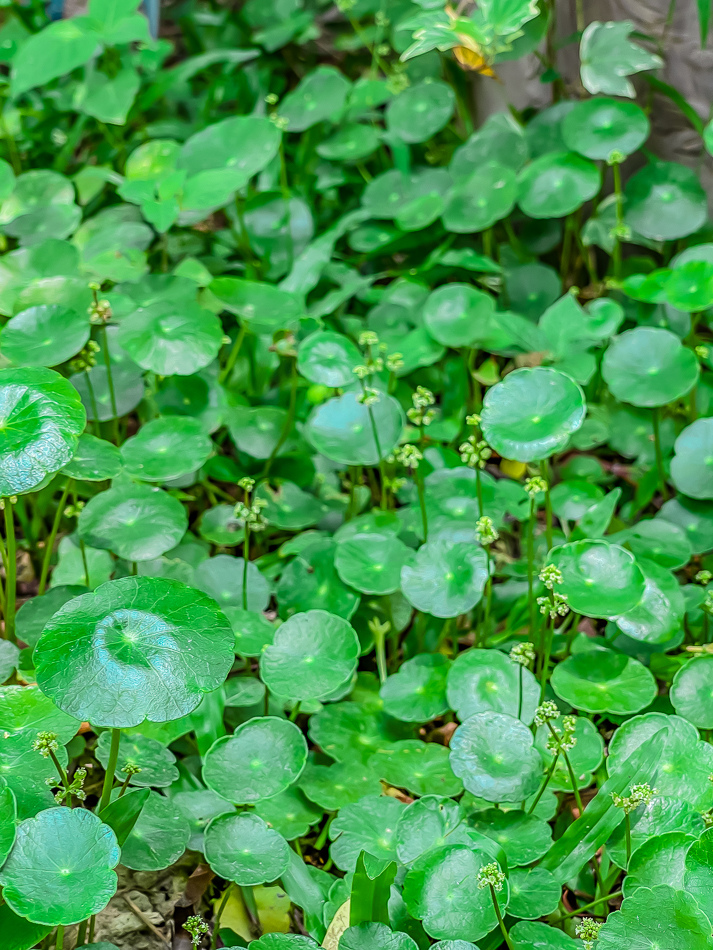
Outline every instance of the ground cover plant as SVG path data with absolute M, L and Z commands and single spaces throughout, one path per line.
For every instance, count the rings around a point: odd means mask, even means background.
M 2 949 L 250 946 L 253 950 L 713 950 L 713 233 L 697 172 L 659 159 L 647 148 L 651 94 L 636 102 L 636 88 L 670 96 L 711 147 L 713 135 L 686 102 L 656 75 L 664 56 L 626 22 L 578 22 L 579 84 L 567 87 L 558 70 L 553 8 L 525 0 L 486 0 L 452 9 L 435 0 L 249 0 L 240 6 L 188 3 L 167 10 L 161 38 L 153 40 L 134 0 L 91 0 L 86 15 L 49 23 L 41 4 L 4 8 L 0 189 L 0 494 L 3 519 L 0 664 L 0 937 Z M 477 119 L 472 81 L 496 82 L 500 63 L 537 51 L 551 106 Z M 170 881 L 162 914 L 150 900 L 156 881 Z

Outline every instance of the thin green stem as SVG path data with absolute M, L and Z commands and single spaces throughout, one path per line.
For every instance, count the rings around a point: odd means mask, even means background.
M 98 406 L 93 386 L 90 375 L 89 369 L 85 369 L 85 373 L 86 381 L 92 415 L 94 434 L 98 436 L 100 435 L 100 423 Z
M 524 668 L 522 663 L 520 663 L 518 676 L 519 680 L 518 689 L 518 711 L 517 718 L 521 719 L 522 712 L 523 692 L 523 670 Z
M 68 793 L 70 784 L 67 774 L 65 770 L 59 761 L 54 751 L 49 750 L 49 755 L 59 775 L 62 785 Z M 68 804 L 72 804 L 68 800 Z
M 546 482 L 545 497 L 546 521 L 546 540 L 548 552 L 553 547 L 553 515 L 550 490 L 551 472 L 548 460 L 544 459 L 541 464 L 542 470 L 542 474 Z
M 112 731 L 109 760 L 107 766 L 98 812 L 100 814 L 103 810 L 110 803 L 111 793 L 114 783 L 114 778 L 119 755 L 121 733 L 120 729 L 113 728 Z
M 87 587 L 91 588 L 90 574 L 86 552 L 86 545 L 83 539 L 80 538 L 79 542 L 79 546 L 83 565 L 85 578 Z
M 87 930 L 88 924 L 88 920 L 81 921 L 78 931 L 76 945 L 77 948 L 84 946 L 86 943 Z
M 297 701 L 293 707 L 290 714 L 289 718 L 291 722 L 295 722 L 301 710 L 301 701 Z
M 417 470 L 416 471 L 414 476 L 415 478 L 421 515 L 422 529 L 425 543 L 428 539 L 428 524 L 423 481 Z
M 535 499 L 533 495 L 530 500 L 530 510 L 527 528 L 527 564 L 528 586 L 528 601 L 530 624 L 530 635 L 533 640 L 535 636 L 536 614 L 534 592 L 534 533 L 535 511 Z
M 132 776 L 131 774 L 128 774 L 122 785 L 118 795 L 119 799 L 123 797 L 127 790 Z
M 628 812 L 625 812 L 625 835 L 626 857 L 626 862 L 627 868 L 630 861 L 632 849 L 630 816 Z
M 89 944 L 93 943 L 94 941 L 96 922 L 96 915 L 92 915 L 90 919 L 89 928 L 88 940 Z
M 61 950 L 64 946 L 64 938 L 65 930 L 64 925 L 59 925 L 57 929 L 56 938 L 56 950 Z
M 609 901 L 614 900 L 622 896 L 622 891 L 617 891 L 602 896 L 567 913 L 560 915 L 554 919 L 550 918 L 550 924 L 553 926 L 569 918 L 580 915 L 585 911 L 590 910 L 600 904 Z
M 249 543 L 250 531 L 249 526 L 246 521 L 244 528 L 243 553 L 243 565 L 242 588 L 242 600 L 243 610 L 248 610 L 248 574 L 249 552 Z
M 621 236 L 625 227 L 624 216 L 624 206 L 623 193 L 620 168 L 619 163 L 613 162 L 612 168 L 614 187 L 614 191 L 616 198 L 616 233 L 614 239 L 615 240 L 612 256 L 614 267 L 614 276 L 618 281 L 621 277 L 622 267 L 622 259 Z
M 267 460 L 261 477 L 266 477 L 269 473 L 271 467 L 279 451 L 287 440 L 292 429 L 295 417 L 298 382 L 298 376 L 296 362 L 296 358 L 292 360 L 292 365 L 290 377 L 290 391 L 288 409 L 287 413 L 281 433 Z
M 114 436 L 114 441 L 117 446 L 121 444 L 119 428 L 119 423 L 116 398 L 111 359 L 109 348 L 107 330 L 105 325 L 101 327 L 101 332 L 103 352 L 107 376 L 107 383 L 109 391 L 112 414 L 112 424 Z
M 72 479 L 68 479 L 66 483 L 58 504 L 51 530 L 46 542 L 38 588 L 38 596 L 43 595 L 45 591 L 54 545 L 72 482 Z
M 546 774 L 539 790 L 528 811 L 528 814 L 532 814 L 545 791 L 551 779 L 557 764 L 559 756 L 559 751 L 557 751 L 554 756 L 551 764 Z
M 228 886 L 223 895 L 214 918 L 213 927 L 213 931 L 211 937 L 211 950 L 216 950 L 221 918 L 228 901 L 232 884 Z
M 385 682 L 388 674 L 385 647 L 385 632 L 380 623 L 374 631 L 375 654 L 379 679 L 382 686 Z
M 558 751 L 562 754 L 569 776 L 576 804 L 581 816 L 584 811 L 584 807 L 581 798 L 575 774 L 569 757 L 566 749 L 560 747 Z M 551 722 L 547 721 L 547 725 L 549 730 L 555 741 L 559 744 L 561 738 L 555 730 Z
M 228 358 L 224 367 L 219 375 L 218 382 L 223 384 L 228 379 L 237 360 L 246 334 L 246 325 L 242 325 L 239 329 L 238 333 L 229 354 Z
M 3 502 L 4 506 L 4 516 L 6 539 L 6 592 L 5 615 L 5 638 L 16 642 L 15 627 L 16 587 L 16 543 L 13 508 L 10 498 L 5 498 Z
M 666 482 L 666 475 L 664 465 L 660 433 L 660 415 L 661 411 L 659 407 L 655 407 L 652 411 L 653 431 L 656 462 L 661 490 L 664 501 L 669 500 L 669 494 Z
M 494 908 L 498 923 L 500 929 L 506 944 L 509 950 L 514 950 L 514 946 L 504 922 L 497 899 L 497 896 L 494 888 L 491 883 L 489 887 Z
M 549 621 L 549 625 L 546 620 L 543 626 L 542 660 L 541 673 L 540 704 L 544 701 L 549 663 L 555 627 L 554 626 L 555 620 L 553 616 Z

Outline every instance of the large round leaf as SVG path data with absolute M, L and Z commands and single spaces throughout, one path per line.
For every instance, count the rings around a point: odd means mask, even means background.
M 478 870 L 493 862 L 490 854 L 479 849 L 456 845 L 429 851 L 419 859 L 407 875 L 404 884 L 404 899 L 411 915 L 421 919 L 425 930 L 432 937 L 453 940 L 473 941 L 484 937 L 498 925 L 489 887 L 481 889 L 476 886 Z M 503 915 L 508 902 L 508 890 L 505 886 L 496 896 Z
M 519 177 L 519 194 L 518 203 L 523 212 L 530 217 L 540 219 L 565 217 L 597 194 L 601 185 L 601 173 L 594 163 L 573 152 L 552 152 L 537 158 L 524 168 Z
M 485 230 L 508 215 L 513 210 L 518 192 L 516 175 L 514 170 L 496 161 L 487 161 L 478 167 L 469 175 L 457 181 L 445 196 L 445 205 L 442 216 L 443 226 L 449 231 L 459 233 L 471 233 Z
M 47 625 L 34 654 L 38 686 L 65 712 L 98 725 L 117 728 L 135 726 L 145 719 L 161 723 L 186 715 L 198 706 L 205 694 L 223 684 L 234 659 L 232 629 L 211 598 L 176 581 L 144 577 L 130 577 L 108 582 L 62 606 Z
M 137 434 L 126 441 L 121 448 L 124 467 L 129 475 L 147 481 L 166 481 L 198 470 L 206 461 L 213 451 L 213 445 L 202 424 L 199 420 L 186 416 L 171 415 L 153 420 L 142 427 Z
M 652 644 L 662 644 L 670 641 L 672 637 L 680 628 L 685 613 L 685 600 L 678 581 L 672 573 L 654 562 L 640 557 L 638 564 L 643 574 L 645 583 L 644 593 L 639 603 L 625 614 L 614 618 L 619 629 L 625 634 L 633 639 Z
M 437 654 L 420 654 L 404 662 L 397 673 L 387 678 L 380 691 L 386 713 L 400 720 L 410 722 L 429 722 L 446 712 L 449 707 L 446 695 L 446 679 L 450 663 L 445 656 Z
M 138 787 L 168 787 L 179 779 L 179 772 L 175 765 L 176 758 L 170 750 L 157 740 L 138 734 L 129 736 L 122 732 L 119 749 L 119 757 L 116 765 L 115 774 L 116 779 L 123 783 L 128 775 L 123 771 L 126 765 L 137 767 L 140 771 L 130 776 L 130 785 Z M 108 729 L 100 735 L 95 752 L 97 758 L 103 767 L 107 769 L 110 757 L 111 733 Z
M 499 845 L 505 853 L 509 866 L 513 866 L 530 864 L 546 853 L 552 843 L 552 835 L 549 825 L 544 820 L 518 809 L 505 811 L 497 807 L 476 813 L 471 820 L 473 827 L 481 834 L 491 839 Z
M 232 187 L 236 189 L 241 187 L 271 161 L 277 153 L 281 136 L 277 127 L 264 116 L 233 116 L 210 125 L 190 137 L 181 148 L 177 164 L 191 176 L 210 170 L 229 170 L 233 176 Z
M 417 795 L 458 795 L 463 789 L 462 782 L 454 774 L 449 763 L 449 750 L 437 742 L 423 742 L 419 740 L 404 740 L 391 747 L 378 751 L 370 758 L 369 763 L 375 774 L 393 786 L 406 789 Z
M 311 382 L 334 388 L 351 386 L 356 378 L 353 372 L 354 368 L 363 363 L 363 358 L 354 343 L 346 336 L 330 331 L 319 330 L 300 342 L 297 359 L 297 367 L 302 375 Z
M 650 888 L 640 887 L 632 896 L 625 899 L 620 910 L 610 915 L 601 929 L 597 942 L 597 950 L 622 950 L 623 946 L 631 950 L 707 950 L 713 950 L 710 923 L 692 895 L 664 884 Z
M 407 600 L 417 609 L 441 618 L 450 618 L 466 612 L 476 605 L 481 599 L 488 575 L 487 558 L 484 550 L 476 544 L 466 542 L 430 541 L 422 546 L 411 561 L 403 566 L 401 574 L 402 591 Z
M 514 917 L 533 920 L 555 912 L 561 899 L 562 889 L 552 873 L 543 867 L 513 867 L 509 874 L 510 900 L 508 906 L 510 915 Z
M 539 754 L 533 745 L 533 734 L 522 722 L 509 715 L 488 712 L 475 714 L 467 719 L 455 730 L 451 742 L 451 765 L 455 774 L 462 779 L 466 789 L 476 796 L 490 802 L 503 802 L 522 801 L 537 790 L 542 775 L 542 762 Z
M 147 561 L 158 557 L 177 545 L 185 533 L 188 523 L 186 511 L 179 501 L 162 490 L 146 485 L 123 482 L 114 485 L 109 489 L 94 496 L 80 513 L 78 524 L 80 537 L 93 547 L 110 550 L 129 561 Z
M 247 586 L 247 607 L 250 611 L 259 612 L 266 608 L 270 597 L 270 591 L 267 582 L 254 562 L 248 561 L 247 571 L 244 576 L 245 563 L 243 558 L 237 558 L 230 555 L 219 555 L 206 559 L 199 564 L 194 573 L 194 582 L 197 587 L 207 593 L 222 607 L 243 607 L 243 580 L 245 575 Z
M 335 568 L 344 583 L 363 593 L 381 595 L 392 593 L 400 589 L 402 568 L 410 557 L 410 549 L 392 532 L 386 533 L 361 533 L 354 535 L 339 543 L 335 555 Z
M 141 307 L 121 320 L 119 327 L 118 341 L 139 366 L 163 376 L 192 374 L 211 363 L 218 353 L 223 341 L 223 332 L 220 322 L 214 314 L 191 301 L 179 301 L 167 299 Z
M 408 143 L 417 143 L 424 142 L 443 128 L 451 117 L 455 103 L 455 96 L 451 87 L 442 81 L 430 79 L 412 86 L 395 97 L 388 107 L 386 114 L 387 123 L 390 133 Z
M 206 859 L 215 873 L 227 880 L 233 881 L 241 886 L 253 886 L 276 880 L 285 872 L 289 863 L 290 848 L 283 836 L 268 825 L 262 818 L 250 813 L 226 814 L 214 819 L 206 828 L 204 852 Z
M 118 475 L 122 467 L 121 455 L 119 449 L 112 443 L 86 433 L 79 437 L 77 448 L 71 460 L 63 467 L 62 472 L 70 477 L 85 481 L 101 481 L 111 479 Z
M 357 803 L 345 805 L 331 823 L 329 833 L 332 840 L 330 854 L 336 865 L 343 870 L 351 872 L 355 869 L 360 852 L 364 850 L 376 858 L 387 861 L 395 860 L 396 854 L 396 829 L 398 820 L 404 809 L 404 804 L 397 799 L 382 795 L 361 798 Z
M 430 335 L 438 342 L 451 347 L 469 347 L 486 338 L 495 310 L 494 300 L 491 296 L 466 284 L 450 283 L 438 288 L 430 294 L 424 306 L 423 317 L 425 325 Z
M 510 933 L 514 950 L 581 950 L 582 945 L 563 931 L 544 923 L 524 920 L 515 924 Z
M 633 714 L 647 707 L 653 700 L 657 691 L 656 682 L 651 672 L 636 659 L 598 647 L 573 654 L 555 668 L 551 681 L 553 690 L 559 697 L 578 709 L 599 714 L 606 712 L 622 715 Z
M 378 923 L 361 923 L 350 927 L 344 932 L 339 941 L 339 950 L 417 950 L 418 946 L 408 934 L 401 932 L 393 932 L 388 926 Z
M 76 596 L 87 592 L 87 588 L 79 585 L 52 587 L 46 594 L 32 598 L 26 601 L 18 611 L 16 618 L 16 632 L 18 639 L 30 646 L 34 647 L 38 641 L 46 624 L 57 610 Z
M 272 644 L 265 647 L 260 659 L 260 675 L 268 689 L 282 698 L 297 701 L 325 699 L 350 680 L 356 669 L 361 647 L 356 632 L 348 621 L 322 610 L 312 610 L 295 614 L 284 622 L 277 630 Z
M 117 879 L 114 869 L 119 862 L 120 852 L 114 832 L 89 810 L 58 807 L 48 809 L 20 824 L 11 854 L 0 873 L 4 899 L 15 912 L 33 922 L 52 926 L 73 924 L 102 911 L 116 891 Z
M 675 441 L 675 453 L 671 463 L 671 477 L 678 490 L 693 499 L 713 499 L 713 418 L 703 418 L 697 420 L 683 430 Z
M 571 434 L 580 428 L 586 415 L 586 406 L 582 390 L 570 377 L 553 368 L 539 368 L 517 370 L 507 375 L 504 380 L 488 390 L 483 401 L 482 426 L 485 439 L 503 457 L 525 462 L 543 459 L 564 448 Z
M 51 369 L 37 368 L 0 369 L 0 497 L 7 497 L 33 490 L 49 475 L 61 469 L 71 458 L 76 448 L 78 439 L 86 424 L 86 415 L 76 390 L 61 376 Z
M 519 718 L 527 724 L 531 723 L 539 702 L 540 688 L 531 671 L 515 663 L 500 650 L 474 649 L 459 654 L 449 672 L 447 690 L 449 707 L 455 710 L 462 721 L 477 713 L 493 712 L 506 714 L 517 718 L 520 709 Z
M 181 857 L 189 843 L 191 832 L 188 820 L 173 801 L 156 792 L 151 792 L 131 832 L 122 846 L 121 853 L 122 864 L 126 867 L 140 871 L 154 871 L 161 870 L 171 865 Z
M 604 541 L 583 540 L 564 544 L 553 549 L 550 555 L 551 562 L 561 571 L 563 579 L 560 592 L 566 595 L 571 609 L 588 617 L 611 617 L 620 615 L 634 608 L 641 600 L 645 591 L 644 577 L 632 554 L 621 546 Z
M 307 760 L 307 744 L 301 731 L 292 722 L 274 717 L 252 719 L 238 727 L 234 734 L 217 740 L 204 757 L 203 779 L 209 787 L 227 800 L 237 804 L 253 804 L 263 799 L 273 797 L 283 791 L 299 778 Z
M 682 345 L 678 336 L 668 330 L 654 327 L 638 327 L 622 334 L 613 340 L 604 355 L 602 363 L 602 374 L 610 390 L 617 399 L 642 407 L 655 407 L 665 405 L 687 394 L 696 384 L 699 374 L 698 360 L 692 350 Z
M 404 423 L 403 409 L 394 397 L 381 393 L 377 402 L 369 406 L 359 403 L 356 393 L 350 392 L 331 399 L 314 409 L 307 422 L 305 434 L 317 451 L 334 461 L 347 465 L 375 465 L 394 450 L 401 435 Z
M 704 656 L 690 661 L 678 669 L 671 685 L 670 698 L 677 714 L 700 728 L 708 729 L 713 728 L 713 656 Z
M 14 843 L 16 835 L 17 813 L 17 805 L 15 795 L 4 779 L 0 777 L 0 867 L 4 863 L 10 852 Z
M 17 314 L 4 326 L 0 335 L 0 352 L 13 363 L 25 366 L 55 366 L 66 361 L 77 354 L 89 339 L 90 327 L 88 315 L 79 313 L 59 304 L 33 306 Z
M 695 898 L 699 906 L 709 918 L 713 911 L 713 830 L 708 829 L 689 848 L 685 856 L 684 865 L 684 880 L 683 885 L 686 891 Z
M 622 101 L 606 97 L 593 97 L 576 103 L 562 121 L 562 134 L 567 147 L 591 159 L 608 161 L 613 152 L 625 157 L 636 151 L 647 140 L 650 130 L 649 120 L 643 110 L 634 102 Z
M 646 238 L 658 241 L 674 240 L 696 232 L 705 222 L 708 214 L 706 196 L 695 172 L 681 164 L 670 162 L 656 162 L 646 166 L 630 177 L 625 186 L 625 206 L 626 222 L 636 232 Z

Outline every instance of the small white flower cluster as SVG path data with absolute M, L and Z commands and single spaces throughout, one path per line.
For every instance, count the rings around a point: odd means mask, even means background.
M 487 462 L 492 455 L 492 451 L 484 440 L 479 440 L 473 435 L 459 446 L 459 454 L 464 464 L 473 469 L 477 468 L 484 469 Z
M 184 930 L 190 934 L 192 938 L 192 943 L 196 948 L 201 943 L 203 935 L 207 934 L 210 928 L 200 915 L 196 915 L 187 918 L 184 924 Z
M 560 717 L 560 711 L 556 704 L 552 700 L 547 700 L 537 707 L 535 714 L 534 722 L 537 727 L 541 727 L 549 722 L 556 720 Z
M 539 574 L 539 579 L 545 586 L 550 591 L 554 589 L 555 585 L 560 585 L 563 581 L 563 576 L 560 570 L 553 564 L 548 564 L 542 568 Z
M 524 487 L 527 494 L 532 498 L 536 495 L 547 490 L 547 482 L 540 476 L 533 476 L 525 480 Z
M 407 416 L 410 422 L 418 427 L 430 425 L 435 417 L 435 412 L 431 407 L 435 405 L 436 400 L 434 395 L 431 391 L 424 387 L 419 385 L 416 390 L 412 395 L 412 400 L 413 406 L 407 410 Z
M 570 609 L 567 600 L 567 596 L 557 593 L 553 593 L 551 597 L 541 597 L 537 598 L 537 603 L 541 613 L 544 615 L 549 615 L 550 619 L 554 619 L 558 616 L 566 616 Z
M 561 733 L 556 726 L 550 725 L 551 734 L 547 737 L 546 748 L 549 753 L 553 755 L 563 752 L 569 751 L 576 746 L 577 740 L 575 734 L 577 718 L 573 716 L 564 716 L 561 721 Z
M 495 542 L 499 537 L 499 533 L 495 528 L 492 519 L 484 514 L 476 523 L 475 532 L 476 540 L 483 546 L 489 545 Z
M 641 805 L 648 805 L 658 793 L 658 789 L 652 789 L 648 783 L 637 784 L 631 786 L 629 796 L 621 796 L 616 793 L 612 793 L 612 800 L 615 806 L 624 810 L 627 815 L 636 808 Z
M 258 498 L 253 500 L 252 504 L 248 505 L 242 502 L 237 502 L 234 508 L 234 518 L 240 522 L 252 532 L 258 532 L 263 530 L 267 527 L 268 523 L 266 519 L 262 513 L 262 509 L 267 506 L 267 500 Z
M 49 758 L 52 752 L 56 753 L 59 747 L 57 734 L 50 732 L 42 731 L 37 733 L 37 737 L 32 744 L 32 749 L 37 752 L 45 758 Z
M 591 918 L 582 918 L 575 926 L 575 933 L 582 941 L 584 945 L 584 950 L 592 950 L 595 942 L 598 938 L 602 923 Z
M 525 641 L 520 643 L 515 644 L 512 648 L 509 655 L 511 660 L 525 667 L 529 667 L 536 657 L 536 652 L 532 643 Z
M 398 462 L 408 469 L 414 471 L 419 468 L 419 463 L 424 458 L 418 447 L 412 444 L 404 444 L 397 449 L 394 453 L 394 460 Z
M 505 879 L 505 875 L 500 869 L 496 861 L 484 866 L 478 871 L 477 878 L 477 885 L 479 889 L 484 889 L 491 886 L 495 891 L 501 891 L 503 887 Z

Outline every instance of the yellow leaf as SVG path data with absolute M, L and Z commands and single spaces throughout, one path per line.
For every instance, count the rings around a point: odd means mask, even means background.
M 508 477 L 515 480 L 521 480 L 524 476 L 526 474 L 527 468 L 526 464 L 518 461 L 502 459 L 499 466 L 501 471 Z
M 261 928 L 264 933 L 288 933 L 290 929 L 289 909 L 291 901 L 281 887 L 255 886 L 253 891 Z M 250 923 L 250 919 L 245 906 L 240 888 L 236 885 L 231 885 L 229 896 L 221 916 L 220 924 L 221 928 L 230 930 L 249 941 L 255 938 Z M 216 914 L 221 901 L 223 894 L 213 902 Z
M 469 70 L 474 71 L 486 76 L 494 77 L 495 73 L 480 52 L 476 51 L 464 46 L 459 46 L 454 49 L 454 54 L 460 65 Z
M 338 950 L 340 938 L 349 926 L 350 910 L 350 900 L 347 900 L 337 911 L 328 929 L 322 945 L 325 950 Z

